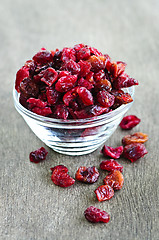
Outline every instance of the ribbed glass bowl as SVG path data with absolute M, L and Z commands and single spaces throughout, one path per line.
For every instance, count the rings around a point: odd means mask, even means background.
M 94 151 L 104 143 L 113 133 L 116 129 L 124 115 L 128 110 L 131 106 L 133 102 L 123 105 L 116 109 L 108 113 L 103 114 L 99 116 L 85 119 L 70 120 L 52 119 L 54 118 L 44 117 L 36 114 L 23 107 L 19 102 L 19 95 L 15 89 L 13 89 L 13 93 L 14 103 L 16 109 L 24 119 L 28 125 L 36 135 L 40 139 L 48 146 L 57 152 L 68 155 L 82 155 L 90 153 Z M 124 91 L 127 92 L 134 98 L 134 87 L 124 89 Z

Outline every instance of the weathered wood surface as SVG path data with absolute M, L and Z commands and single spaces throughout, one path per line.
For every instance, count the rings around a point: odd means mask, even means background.
M 0 154 L 1 187 L 0 192 L 1 203 L 0 218 L 0 239 L 22 240 L 45 239 L 63 239 L 68 240 L 75 239 L 140 240 L 159 240 L 159 173 L 158 152 L 159 132 L 159 110 L 158 106 L 159 92 L 159 0 L 150 1 L 140 0 L 129 1 L 125 0 L 117 1 L 100 0 L 96 1 L 86 0 L 76 1 L 70 0 L 66 1 L 58 0 L 34 1 L 6 0 L 0 3 L 0 87 L 1 106 L 0 111 Z M 115 60 L 127 61 L 127 72 L 140 81 L 140 85 L 136 88 L 135 101 L 129 113 L 137 115 L 142 121 L 131 133 L 139 130 L 149 134 L 149 140 L 146 144 L 149 154 L 133 164 L 123 159 L 119 160 L 124 167 L 125 184 L 122 190 L 115 193 L 114 197 L 108 202 L 98 203 L 93 190 L 102 183 L 105 173 L 101 171 L 101 177 L 98 182 L 90 186 L 78 183 L 67 189 L 63 189 L 56 186 L 51 182 L 49 167 L 58 164 L 65 164 L 69 168 L 69 172 L 72 177 L 78 167 L 82 165 L 99 167 L 99 163 L 103 159 L 98 150 L 86 156 L 78 157 L 72 157 L 61 155 L 47 148 L 49 152 L 47 161 L 40 164 L 31 164 L 28 159 L 29 152 L 44 145 L 31 131 L 14 108 L 12 97 L 12 89 L 15 73 L 21 65 L 42 47 L 50 49 L 60 48 L 82 42 L 88 44 L 108 53 Z M 86 221 L 83 215 L 84 211 L 90 204 L 107 211 L 111 216 L 111 221 L 107 224 L 92 224 Z M 106 143 L 114 147 L 120 144 L 120 140 L 126 133 L 118 129 Z

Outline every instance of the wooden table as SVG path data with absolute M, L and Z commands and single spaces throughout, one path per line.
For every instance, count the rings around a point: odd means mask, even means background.
M 88 0 L 74 1 L 55 0 L 35 1 L 6 0 L 1 2 L 0 9 L 0 60 L 1 88 L 0 95 L 1 99 L 0 118 L 1 123 L 0 132 L 1 139 L 0 143 L 1 163 L 1 181 L 0 196 L 1 200 L 0 221 L 1 226 L 0 231 L 1 239 L 24 240 L 64 239 L 68 240 L 73 239 L 142 240 L 159 240 L 159 193 L 158 189 L 159 181 L 158 145 L 159 139 L 159 110 L 158 106 L 159 96 L 159 1 L 155 0 L 114 1 L 104 0 L 93 1 Z M 99 169 L 99 163 L 104 159 L 100 153 L 100 149 L 89 155 L 78 157 L 71 157 L 59 154 L 46 147 L 49 152 L 47 160 L 39 164 L 30 163 L 28 156 L 30 152 L 44 145 L 32 132 L 14 108 L 12 96 L 12 89 L 15 77 L 16 71 L 42 47 L 46 47 L 49 50 L 73 45 L 81 42 L 93 46 L 110 55 L 112 59 L 124 61 L 128 64 L 127 71 L 131 76 L 139 80 L 140 85 L 136 87 L 135 101 L 128 114 L 133 114 L 141 118 L 141 123 L 129 133 L 139 131 L 149 134 L 149 140 L 145 145 L 149 153 L 144 158 L 132 163 L 122 158 L 118 161 L 125 167 L 123 173 L 125 182 L 122 190 L 115 192 L 115 196 L 109 201 L 98 202 L 93 191 L 101 184 L 106 172 L 100 171 L 101 176 L 99 181 L 92 185 L 85 185 L 77 182 L 69 188 L 63 189 L 54 185 L 51 180 L 50 167 L 61 163 L 68 167 L 70 175 L 73 176 L 79 166 L 90 166 L 94 165 Z M 106 211 L 112 216 L 109 224 L 92 224 L 86 221 L 83 214 L 84 210 L 91 205 L 98 207 Z M 127 132 L 118 129 L 105 144 L 116 147 L 121 144 L 120 140 Z

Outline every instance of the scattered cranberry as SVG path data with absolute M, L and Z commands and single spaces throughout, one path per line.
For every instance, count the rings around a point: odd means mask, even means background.
M 47 150 L 43 147 L 41 147 L 41 148 L 30 153 L 29 157 L 31 162 L 38 163 L 46 159 L 47 154 L 48 154 Z
M 121 155 L 123 151 L 123 146 L 120 146 L 116 148 L 114 148 L 104 145 L 101 151 L 102 152 L 104 156 L 108 157 L 108 156 L 115 159 L 118 159 Z
M 108 185 L 103 185 L 101 186 L 100 186 L 94 191 L 98 200 L 99 201 L 103 201 L 111 199 L 114 195 L 114 191 L 112 187 Z
M 94 183 L 98 180 L 99 176 L 99 173 L 97 169 L 95 168 L 97 167 L 92 166 L 94 167 L 87 167 L 89 168 L 82 166 L 84 167 L 80 167 L 77 171 L 75 177 L 77 180 L 85 183 Z
M 121 128 L 124 129 L 128 130 L 131 129 L 140 123 L 141 120 L 134 115 L 130 115 L 125 117 L 124 117 L 121 122 L 120 125 Z
M 84 213 L 85 218 L 89 221 L 94 223 L 101 222 L 108 223 L 110 219 L 110 215 L 106 212 L 99 209 L 93 206 L 91 206 L 87 208 Z
M 115 170 L 117 170 L 121 172 L 123 171 L 123 166 L 119 164 L 116 160 L 112 159 L 108 159 L 110 160 L 105 160 L 100 163 L 100 168 L 103 170 L 111 171 L 111 172 Z
M 55 166 L 54 168 L 51 168 L 52 172 L 51 180 L 53 181 L 55 185 L 57 185 L 61 187 L 68 187 L 74 184 L 75 182 L 75 180 L 71 177 L 69 176 L 67 172 L 68 172 L 68 170 L 65 166 L 61 165 L 57 165 L 59 166 Z
M 140 143 L 132 143 L 130 144 L 125 146 L 123 152 L 123 156 L 128 159 L 132 162 L 133 162 L 139 159 L 144 156 L 144 155 L 148 153 L 148 152 L 145 147 L 144 144 Z
M 127 136 L 123 137 L 122 142 L 123 145 L 127 145 L 133 143 L 143 143 L 147 141 L 148 139 L 148 135 L 141 132 L 137 132 L 131 135 L 125 135 Z
M 103 182 L 104 180 L 104 184 L 111 186 L 114 190 L 120 190 L 123 186 L 124 180 L 123 176 L 121 172 L 117 170 L 112 171 L 114 172 L 108 174 L 104 179 Z

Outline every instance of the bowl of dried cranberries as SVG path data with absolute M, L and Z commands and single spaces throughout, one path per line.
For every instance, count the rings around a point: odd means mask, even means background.
M 125 71 L 126 63 L 120 61 L 114 62 L 107 54 L 103 54 L 95 48 L 83 44 L 79 44 L 70 49 L 66 47 L 61 50 L 57 49 L 54 51 L 47 51 L 44 47 L 30 59 L 17 71 L 15 85 L 13 91 L 13 95 L 15 107 L 35 134 L 47 145 L 54 150 L 60 153 L 70 155 L 81 155 L 90 153 L 94 151 L 106 141 L 116 129 L 124 115 L 132 105 L 134 94 L 134 85 L 138 85 L 138 81 L 128 75 Z

